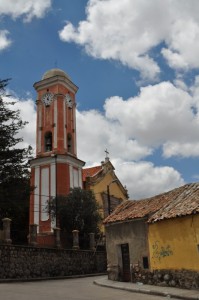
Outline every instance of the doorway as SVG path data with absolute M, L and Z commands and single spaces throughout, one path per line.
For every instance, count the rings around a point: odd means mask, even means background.
M 121 244 L 122 261 L 122 271 L 123 269 L 122 280 L 126 282 L 132 281 L 131 280 L 130 265 L 129 248 L 129 244 L 127 243 L 125 244 Z

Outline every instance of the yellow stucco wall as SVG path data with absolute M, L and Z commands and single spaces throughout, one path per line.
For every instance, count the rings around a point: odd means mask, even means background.
M 101 193 L 105 192 L 106 194 L 107 192 L 107 185 L 111 183 L 114 179 L 111 173 L 109 173 L 105 175 L 103 179 L 98 182 L 93 186 L 91 186 L 91 188 L 95 195 L 95 197 L 100 206 L 104 205 L 103 204 Z M 111 184 L 109 188 L 110 194 L 117 198 L 122 198 L 120 199 L 126 200 L 126 198 L 122 192 L 122 191 L 117 182 L 115 182 Z
M 194 216 L 189 216 L 160 221 L 153 224 L 149 224 L 149 241 L 150 259 L 151 269 L 184 269 L 195 270 L 199 271 L 199 253 L 198 249 L 199 241 L 199 215 L 192 215 Z

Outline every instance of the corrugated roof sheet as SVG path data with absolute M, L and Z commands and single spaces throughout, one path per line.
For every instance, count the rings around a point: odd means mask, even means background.
M 85 168 L 81 171 L 83 171 L 82 173 L 83 181 L 86 181 L 86 177 L 89 177 L 87 176 L 91 177 L 95 175 L 100 171 L 102 170 L 102 166 L 94 166 L 96 167 Z
M 135 201 L 128 200 L 121 204 L 116 209 L 111 215 L 106 218 L 104 222 L 105 224 L 123 221 L 126 221 L 139 218 L 147 217 L 149 222 L 154 222 L 179 216 L 183 216 L 199 212 L 199 183 L 195 183 L 191 184 L 187 184 L 183 186 L 162 194 L 149 198 L 141 200 Z

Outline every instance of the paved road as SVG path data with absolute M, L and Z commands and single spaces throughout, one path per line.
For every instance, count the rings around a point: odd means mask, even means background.
M 98 286 L 93 284 L 93 281 L 100 277 L 86 277 L 88 278 L 71 279 L 61 280 L 39 281 L 37 282 L 3 283 L 0 284 L 0 300 L 123 300 L 121 299 L 130 300 L 165 300 L 165 297 L 153 296 L 140 294 L 124 291 Z

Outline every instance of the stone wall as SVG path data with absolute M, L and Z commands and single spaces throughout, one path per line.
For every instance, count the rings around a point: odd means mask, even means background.
M 132 269 L 132 282 L 136 283 L 137 282 L 145 284 L 155 285 L 160 286 L 164 286 L 177 287 L 189 289 L 199 289 L 199 272 L 188 270 L 153 270 L 155 271 L 144 270 L 138 267 L 139 266 L 134 266 Z
M 99 252 L 79 250 L 54 249 L 50 248 L 44 248 L 8 245 L 0 245 L 0 279 L 28 279 L 35 278 L 58 277 L 98 273 L 102 273 L 106 272 L 107 263 L 106 262 L 106 252 Z

